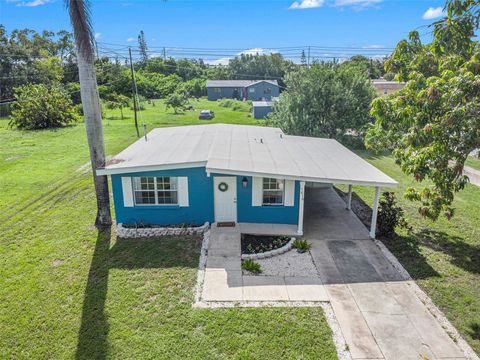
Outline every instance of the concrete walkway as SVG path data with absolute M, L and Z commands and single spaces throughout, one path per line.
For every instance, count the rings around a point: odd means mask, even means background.
M 464 170 L 463 171 L 464 175 L 468 176 L 471 184 L 478 186 L 480 186 L 480 171 L 468 166 L 464 166 Z
M 345 204 L 332 188 L 307 189 L 305 207 L 305 236 L 312 245 L 311 252 L 319 277 L 244 276 L 241 271 L 240 248 L 241 225 L 234 228 L 217 228 L 215 223 L 211 229 L 201 300 L 207 302 L 231 302 L 235 303 L 262 302 L 316 302 L 329 301 L 353 359 L 383 359 L 387 360 L 416 359 L 464 359 L 463 353 L 412 290 L 414 283 L 404 277 L 395 269 L 375 242 L 369 239 L 368 231 L 353 213 L 345 209 Z
M 375 243 L 369 239 L 367 230 L 353 213 L 345 209 L 345 204 L 332 189 L 308 189 L 306 195 L 305 226 L 307 239 L 312 243 L 311 253 L 352 356 L 355 359 L 430 359 L 460 359 L 464 356 L 462 352 L 411 289 L 412 283 L 403 277 L 389 262 Z
M 260 302 L 290 301 L 294 302 L 303 301 L 313 302 L 328 301 L 328 297 L 319 277 L 255 276 L 243 275 L 241 270 L 240 227 L 230 228 L 219 228 L 213 223 L 211 230 L 203 287 L 201 297 L 202 301 L 229 302 L 241 302 L 245 301 Z

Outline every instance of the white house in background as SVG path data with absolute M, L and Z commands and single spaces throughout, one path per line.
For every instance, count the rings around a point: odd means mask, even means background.
M 373 210 L 371 236 L 375 237 L 376 218 L 381 187 L 394 187 L 397 182 L 334 140 L 328 139 L 285 135 L 279 128 L 223 124 L 200 125 L 153 129 L 145 138 L 140 139 L 113 158 L 105 168 L 96 170 L 98 175 L 111 175 L 117 223 L 166 225 L 175 224 L 201 224 L 208 222 L 283 224 L 296 225 L 299 234 L 303 234 L 304 192 L 306 184 L 349 184 L 348 209 L 351 203 L 352 185 L 372 186 L 376 188 Z
M 405 88 L 405 82 L 389 81 L 382 78 L 378 79 L 373 79 L 372 82 L 373 87 L 376 89 L 378 95 L 381 96 L 387 95 L 398 91 L 404 88 Z

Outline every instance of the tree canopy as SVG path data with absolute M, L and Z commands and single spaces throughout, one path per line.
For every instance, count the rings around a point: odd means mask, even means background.
M 48 87 L 43 84 L 27 84 L 15 89 L 15 98 L 17 101 L 13 103 L 13 108 L 9 125 L 15 127 L 26 130 L 53 128 L 65 126 L 77 120 L 71 99 L 57 87 Z
M 287 74 L 285 80 L 288 89 L 281 93 L 279 100 L 275 104 L 275 111 L 272 116 L 272 121 L 288 133 L 300 135 L 336 138 L 341 139 L 348 130 L 356 130 L 358 133 L 369 120 L 370 104 L 374 96 L 374 91 L 365 72 L 355 67 L 341 65 L 333 63 L 318 63 L 309 67 L 303 67 L 298 70 Z
M 397 163 L 405 173 L 412 175 L 417 182 L 425 184 L 422 189 L 412 188 L 407 189 L 406 197 L 419 203 L 420 215 L 436 220 L 442 212 L 448 219 L 454 215 L 453 201 L 455 193 L 463 189 L 469 179 L 463 175 L 464 163 L 470 153 L 480 146 L 480 54 L 478 44 L 474 39 L 475 34 L 473 30 L 478 28 L 478 1 L 468 1 L 452 0 L 447 5 L 447 18 L 434 23 L 434 41 L 429 44 L 422 44 L 417 32 L 410 33 L 409 39 L 400 41 L 391 57 L 385 64 L 386 70 L 394 73 L 397 80 L 407 81 L 405 89 L 389 96 L 374 100 L 371 112 L 376 122 L 368 132 L 366 140 L 367 147 L 378 149 L 392 149 Z

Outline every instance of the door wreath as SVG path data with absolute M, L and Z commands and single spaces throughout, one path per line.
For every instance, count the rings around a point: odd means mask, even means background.
M 220 191 L 224 192 L 228 190 L 228 184 L 224 182 L 220 182 L 222 183 L 219 183 L 218 188 Z

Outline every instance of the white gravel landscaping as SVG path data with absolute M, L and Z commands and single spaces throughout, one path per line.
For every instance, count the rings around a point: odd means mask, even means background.
M 298 253 L 294 248 L 286 253 L 268 258 L 255 260 L 256 262 L 260 264 L 262 271 L 258 276 L 282 276 L 295 277 L 299 276 L 306 277 L 319 277 L 317 270 L 313 262 L 310 252 Z M 244 274 L 252 275 L 251 273 L 244 271 Z

